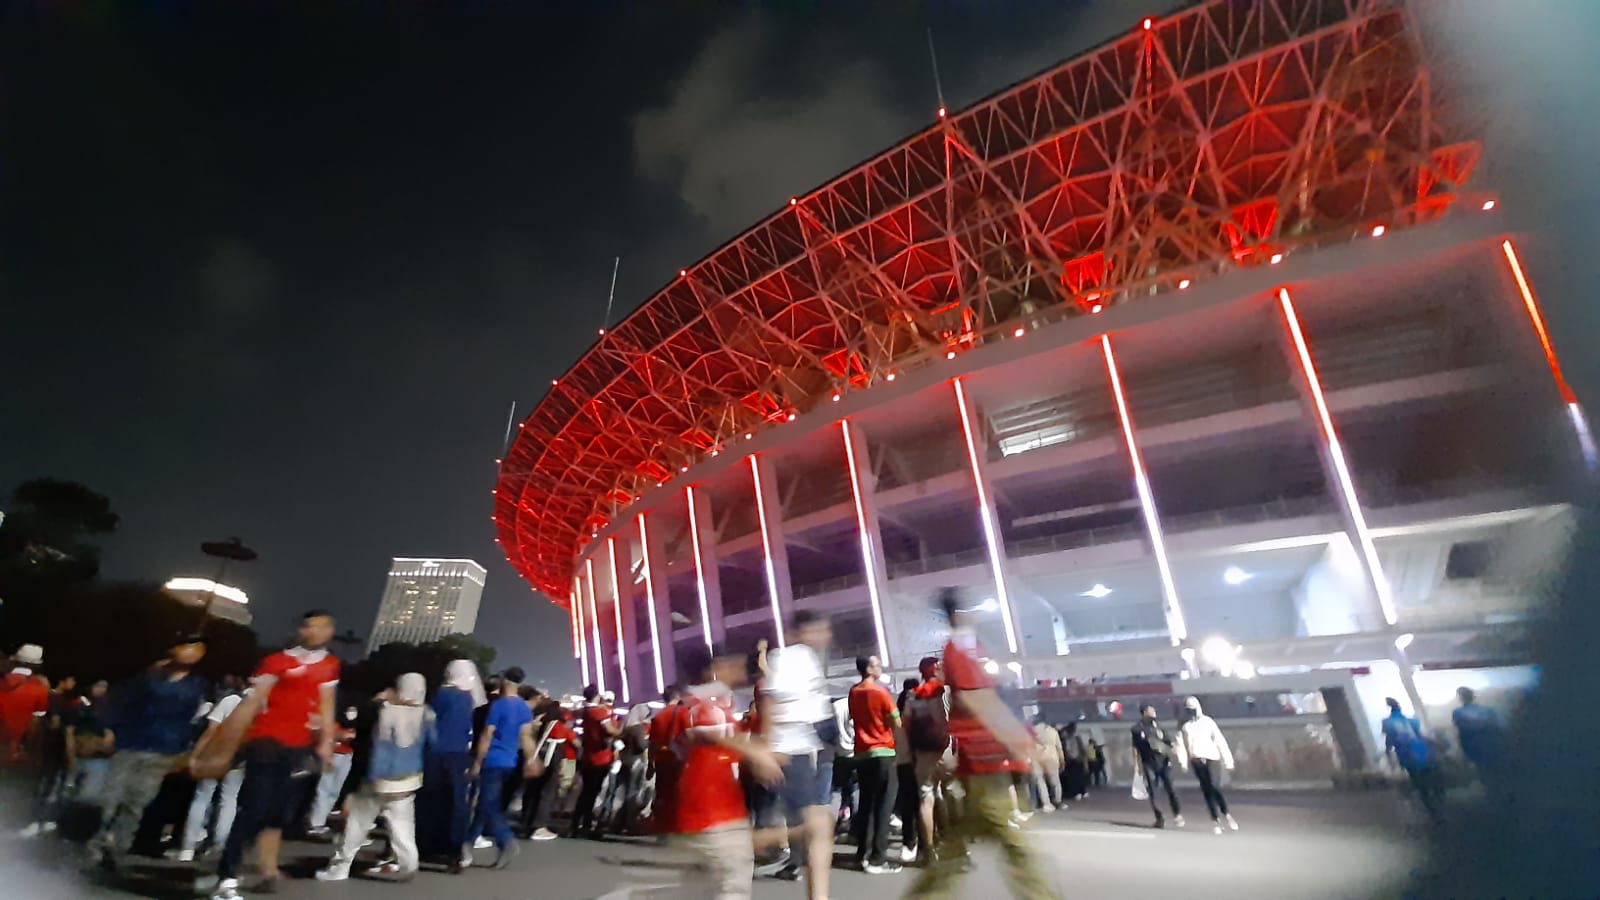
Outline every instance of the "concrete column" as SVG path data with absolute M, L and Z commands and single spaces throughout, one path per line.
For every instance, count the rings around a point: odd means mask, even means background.
M 1292 370 L 1301 376 L 1293 380 L 1302 401 L 1302 408 L 1320 438 L 1319 455 L 1326 479 L 1339 507 L 1343 524 L 1363 571 L 1366 590 L 1354 600 L 1359 606 L 1357 613 L 1363 630 L 1380 630 L 1393 626 L 1397 618 L 1391 588 L 1376 551 L 1346 456 L 1327 405 L 1309 342 L 1302 329 L 1288 288 L 1279 288 L 1277 295 L 1279 320 L 1284 326 L 1280 331 L 1280 342 Z
M 655 520 L 642 513 L 637 520 L 641 543 L 640 554 L 644 567 L 647 609 L 652 614 L 650 637 L 654 659 L 653 674 L 661 687 L 677 680 L 677 669 L 672 634 L 673 628 L 665 564 L 661 556 L 663 537 Z
M 793 617 L 795 607 L 783 518 L 783 504 L 776 477 L 776 467 L 769 461 L 762 461 L 756 454 L 748 457 L 763 549 L 764 576 L 769 592 L 769 606 L 774 622 L 774 633 L 779 647 L 786 646 L 786 630 Z
M 723 645 L 726 635 L 720 586 L 720 572 L 717 550 L 718 537 L 714 525 L 709 495 L 703 489 L 697 490 L 691 485 L 685 491 L 691 530 L 691 549 L 694 556 L 697 592 L 700 608 L 702 634 L 709 649 Z
M 585 617 L 589 625 L 590 635 L 592 639 L 592 657 L 594 661 L 595 683 L 602 693 L 608 688 L 607 657 L 602 640 L 602 631 L 595 585 L 595 567 L 592 557 L 584 560 L 584 573 L 582 580 L 584 589 Z
M 1014 655 L 1021 651 L 1020 632 L 1007 581 L 1005 552 L 994 499 L 995 495 L 988 472 L 987 442 L 980 437 L 984 434 L 981 418 L 975 404 L 971 403 L 963 382 L 958 378 L 952 381 L 970 468 L 974 479 L 981 525 L 990 562 L 1009 652 Z
M 865 433 L 846 418 L 840 422 L 849 467 L 866 583 L 873 618 L 878 654 L 885 668 L 893 666 L 888 638 L 890 628 L 886 617 L 888 605 L 886 601 L 887 570 L 875 497 L 876 482 Z
M 629 548 L 625 534 L 607 539 L 606 581 L 609 585 L 613 613 L 611 621 L 619 665 L 619 699 L 630 704 L 636 696 L 643 698 L 649 695 L 642 688 L 643 683 L 637 657 L 631 574 L 629 567 Z

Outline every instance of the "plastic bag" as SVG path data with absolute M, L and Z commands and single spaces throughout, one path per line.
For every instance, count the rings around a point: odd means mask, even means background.
M 1135 773 L 1131 786 L 1131 795 L 1133 800 L 1138 801 L 1145 801 L 1149 799 L 1148 790 L 1143 777 L 1141 773 Z

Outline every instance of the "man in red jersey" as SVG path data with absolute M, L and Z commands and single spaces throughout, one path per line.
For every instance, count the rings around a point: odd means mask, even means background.
M 944 651 L 943 669 L 951 695 L 948 730 L 957 750 L 957 772 L 966 796 L 962 809 L 940 836 L 935 861 L 921 872 L 906 896 L 920 898 L 954 897 L 959 894 L 959 884 L 968 866 L 967 844 L 974 839 L 988 839 L 1001 843 L 1013 895 L 1030 900 L 1055 897 L 1039 871 L 1023 830 L 1012 827 L 1011 778 L 1006 772 L 1012 760 L 1027 760 L 1033 746 L 1028 732 L 1002 701 L 984 668 L 970 613 L 962 607 L 955 591 L 947 588 L 939 599 L 953 631 Z
M 672 829 L 679 843 L 696 857 L 696 866 L 684 885 L 684 896 L 703 897 L 707 900 L 735 900 L 752 896 L 754 863 L 749 814 L 736 767 L 745 767 L 758 782 L 770 784 L 782 777 L 779 766 L 772 754 L 740 732 L 729 686 L 713 678 L 711 655 L 698 649 L 684 653 L 679 665 L 692 686 L 687 689 L 679 721 L 685 726 L 675 739 L 677 754 L 682 760 L 680 791 L 695 802 L 678 806 Z
M 250 724 L 240 749 L 246 766 L 235 822 L 227 838 L 218 871 L 219 881 L 213 900 L 239 900 L 239 876 L 246 847 L 255 840 L 264 891 L 271 892 L 276 887 L 281 833 L 294 813 L 293 779 L 313 769 L 312 753 L 323 770 L 331 769 L 335 738 L 334 702 L 341 664 L 326 648 L 336 629 L 333 615 L 316 609 L 301 616 L 297 645 L 265 658 L 252 678 L 252 691 L 232 714 L 246 716 Z
M 848 706 L 854 729 L 854 748 L 860 788 L 859 813 L 851 828 L 856 842 L 856 862 L 868 874 L 884 874 L 900 871 L 900 865 L 887 859 L 890 819 L 897 796 L 895 728 L 900 718 L 894 697 L 880 681 L 882 666 L 878 656 L 857 657 L 856 665 L 861 680 L 849 689 Z
M 598 686 L 590 684 L 583 692 L 585 705 L 580 715 L 582 730 L 578 770 L 582 783 L 571 825 L 570 837 L 597 837 L 594 809 L 615 758 L 614 742 L 621 730 L 613 715 L 612 707 L 601 698 Z
M 657 712 L 651 720 L 648 729 L 650 775 L 654 780 L 654 796 L 651 815 L 652 828 L 657 833 L 664 834 L 669 832 L 676 813 L 680 766 L 673 749 L 674 742 L 682 729 L 679 717 L 681 713 L 681 688 L 675 684 L 667 687 L 663 694 L 664 708 Z

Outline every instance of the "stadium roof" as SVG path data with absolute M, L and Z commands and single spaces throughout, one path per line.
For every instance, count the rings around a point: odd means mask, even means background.
M 1136 23 L 1131 32 L 960 111 L 933 110 L 929 127 L 787 205 L 688 268 L 600 339 L 553 387 L 519 429 L 500 467 L 493 517 L 506 558 L 535 586 L 565 606 L 580 549 L 642 497 L 754 431 L 780 427 L 843 392 L 865 390 L 892 373 L 1010 337 L 1011 323 L 1093 314 L 1109 304 L 1150 301 L 1236 267 L 1270 264 L 1289 252 L 1366 229 L 1403 227 L 1445 212 L 1475 168 L 1479 145 L 1459 138 L 1436 102 L 1405 6 L 1352 0 L 1217 2 Z

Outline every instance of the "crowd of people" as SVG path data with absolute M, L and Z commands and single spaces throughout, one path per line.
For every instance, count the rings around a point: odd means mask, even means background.
M 60 829 L 73 809 L 94 811 L 83 831 L 95 863 L 116 874 L 136 847 L 186 863 L 215 865 L 214 900 L 237 900 L 250 856 L 261 893 L 274 890 L 284 832 L 334 843 L 318 881 L 349 879 L 366 852 L 365 877 L 408 881 L 430 860 L 444 873 L 510 865 L 522 840 L 589 839 L 606 833 L 660 836 L 696 860 L 683 887 L 692 897 L 747 898 L 757 876 L 805 882 L 807 897 L 825 899 L 837 841 L 852 845 L 857 869 L 876 876 L 918 866 L 912 897 L 954 896 L 971 863 L 971 842 L 997 842 L 1016 896 L 1054 897 L 1019 826 L 1035 812 L 1063 809 L 1106 780 L 1106 747 L 1071 723 L 1024 722 L 1003 700 L 985 666 L 968 611 L 949 591 L 940 599 L 951 633 L 941 655 L 924 657 L 896 697 L 884 684 L 882 663 L 875 655 L 856 659 L 857 682 L 834 698 L 827 675 L 831 627 L 826 617 L 803 611 L 794 617 L 789 645 L 745 658 L 716 657 L 703 647 L 679 654 L 678 675 L 659 700 L 618 711 L 612 695 L 591 685 L 569 699 L 544 695 L 514 666 L 486 679 L 469 659 L 451 662 L 443 673 L 407 673 L 374 698 L 340 697 L 340 661 L 327 650 L 335 623 L 321 610 L 303 615 L 295 645 L 263 660 L 247 684 L 231 677 L 214 686 L 196 673 L 207 647 L 201 635 L 181 637 L 147 670 L 119 685 L 43 679 L 43 647 L 23 645 L 0 685 L 0 750 L 8 771 L 33 775 L 29 820 L 19 835 L 33 839 Z M 1173 728 L 1146 705 L 1130 730 L 1136 794 L 1148 797 L 1157 827 L 1184 824 L 1173 776 L 1191 772 L 1217 833 L 1238 829 L 1221 786 L 1234 757 L 1220 728 L 1191 696 Z M 1417 724 L 1395 709 L 1383 727 L 1389 748 L 1432 810 L 1437 797 Z M 1483 768 L 1498 757 L 1498 721 L 1464 692 L 1456 718 L 1466 752 Z M 735 689 L 752 688 L 747 710 L 736 711 Z

